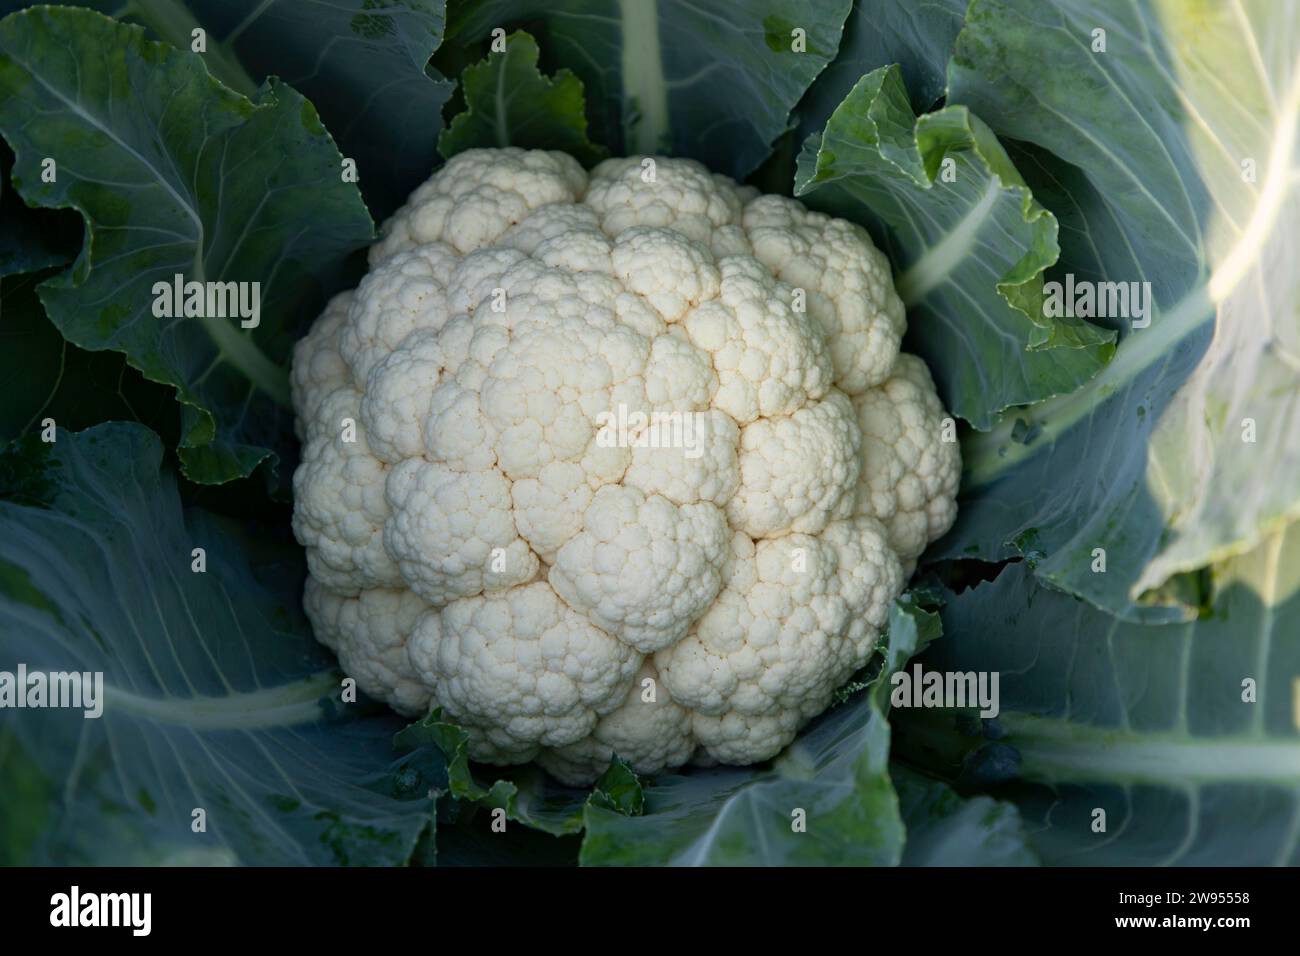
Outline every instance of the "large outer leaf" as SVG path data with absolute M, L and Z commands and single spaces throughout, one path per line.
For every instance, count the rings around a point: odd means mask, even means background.
M 103 671 L 106 701 L 102 718 L 90 721 L 74 710 L 6 710 L 5 724 L 26 756 L 19 761 L 33 804 L 7 805 L 0 817 L 0 847 L 19 842 L 33 850 L 35 862 L 81 863 L 235 862 L 254 864 L 402 864 L 430 820 L 432 804 L 426 796 L 440 769 L 422 764 L 425 750 L 397 762 L 389 740 L 400 722 L 391 716 L 353 717 L 326 706 L 324 698 L 339 685 L 332 660 L 313 640 L 298 608 L 303 569 L 297 548 L 248 537 L 199 511 L 182 515 L 173 476 L 159 470 L 163 447 L 144 426 L 113 423 L 78 433 L 61 431 L 53 446 L 30 440 L 0 457 L 0 490 L 14 499 L 0 502 L 0 670 Z M 207 549 L 207 572 L 190 571 L 193 547 Z M 207 833 L 191 832 L 191 811 L 207 809 Z M 60 797 L 47 805 L 33 777 L 38 773 Z M 28 825 L 34 814 L 48 814 L 48 825 L 36 840 Z
M 14 157 L 7 144 L 0 140 L 0 395 L 0 443 L 41 428 L 41 420 L 52 417 L 60 428 L 77 430 L 110 419 L 138 420 L 173 438 L 178 417 L 173 400 L 164 388 L 146 381 L 138 371 L 128 366 L 123 355 L 115 352 L 89 352 L 70 344 L 47 318 L 35 287 L 55 269 L 66 267 L 76 256 L 84 230 L 80 217 L 71 210 L 32 209 L 8 184 Z
M 376 220 L 385 217 L 404 201 L 410 191 L 429 176 L 436 162 L 435 141 L 441 127 L 441 111 L 455 84 L 428 70 L 428 60 L 441 43 L 445 19 L 445 0 L 189 0 L 198 19 L 259 79 L 274 74 L 309 98 L 344 153 L 357 160 L 361 190 Z M 151 5 L 180 6 L 179 0 L 150 0 Z
M 1040 586 L 1022 562 L 1009 566 L 992 582 L 950 597 L 943 610 L 944 640 L 935 642 L 925 660 L 926 669 L 999 671 L 1001 713 L 993 723 L 996 749 L 1014 748 L 1019 760 L 1001 761 L 1020 783 L 1001 794 L 1016 799 L 1045 862 L 1089 865 L 1148 864 L 1229 865 L 1300 864 L 1300 736 L 1296 708 L 1300 676 L 1300 525 L 1268 537 L 1250 554 L 1229 560 L 1221 569 L 1220 596 L 1210 616 L 1188 624 L 1153 626 L 1122 622 L 1080 600 Z M 909 722 L 919 711 L 899 712 L 896 731 L 902 754 L 914 757 L 916 743 L 938 751 L 933 733 L 912 734 Z M 1106 832 L 1092 832 L 1095 808 L 1106 810 Z M 1255 682 L 1257 700 L 1243 702 L 1245 679 Z
M 796 8 L 776 0 L 474 0 L 453 2 L 449 6 L 449 40 L 465 46 L 486 40 L 492 28 L 526 26 L 540 42 L 544 62 L 570 68 L 583 82 L 588 93 L 593 138 L 615 154 L 662 153 L 699 159 L 718 171 L 741 179 L 764 161 L 774 140 L 788 128 L 790 112 L 817 75 L 835 55 L 851 0 L 813 0 Z M 791 30 L 806 30 L 806 52 L 792 52 Z
M 252 99 L 262 79 L 275 75 L 310 100 L 345 155 L 357 160 L 360 188 L 373 215 L 379 220 L 391 213 L 436 165 L 435 141 L 441 127 L 441 111 L 455 85 L 428 68 L 428 61 L 441 42 L 445 20 L 445 0 L 76 0 L 70 3 L 146 27 L 152 37 L 189 50 L 194 28 L 202 26 L 207 32 L 203 62 L 216 80 Z M 0 0 L 0 14 L 33 5 L 23 0 Z
M 372 226 L 355 185 L 340 181 L 341 158 L 311 105 L 284 84 L 270 84 L 253 103 L 215 83 L 197 57 L 144 39 L 143 31 L 81 9 L 50 7 L 16 13 L 0 22 L 0 96 L 7 98 L 0 128 L 15 150 L 14 184 L 33 205 L 77 208 L 87 220 L 87 244 L 73 268 L 40 288 L 48 314 L 67 339 L 85 350 L 119 350 L 149 379 L 174 386 L 185 410 L 180 454 L 187 476 L 206 483 L 248 475 L 258 463 L 287 449 L 291 440 L 284 362 L 296 333 L 348 252 L 368 241 Z M 188 279 L 261 282 L 261 325 L 246 331 L 233 319 L 157 319 L 152 313 L 152 285 L 179 272 Z M 41 182 L 41 158 L 54 157 L 59 165 L 56 183 Z
M 1300 6 L 1262 2 L 1152 2 L 1117 4 L 1078 0 L 975 0 L 958 43 L 950 74 L 950 100 L 966 103 L 1001 133 L 1039 145 L 1072 164 L 1074 219 L 1095 247 L 1079 271 L 1101 268 L 1110 281 L 1151 281 L 1158 308 L 1149 328 L 1131 330 L 1111 364 L 1084 388 L 1026 411 L 965 446 L 968 492 L 947 551 L 997 556 L 1009 552 L 1009 541 L 1036 552 L 1038 576 L 1127 618 L 1188 618 L 1192 611 L 1179 605 L 1144 612 L 1132 603 L 1151 588 L 1148 600 L 1172 601 L 1176 576 L 1249 549 L 1300 511 L 1300 274 L 1294 265 L 1300 252 Z M 1092 29 L 1107 30 L 1107 52 L 1090 52 Z M 1107 573 L 1092 573 L 1093 548 L 1107 549 Z M 1243 442 L 1243 420 L 1255 422 L 1256 442 Z M 1244 181 L 1242 163 L 1253 160 L 1258 181 Z
M 164 434 L 174 436 L 178 417 L 173 399 L 164 388 L 144 380 L 140 373 L 126 365 L 123 355 L 113 352 L 87 352 L 67 342 L 47 317 L 35 292 L 42 274 L 0 277 L 0 393 L 5 397 L 0 406 L 0 442 L 34 431 L 39 433 L 43 419 L 52 418 L 60 429 L 79 429 L 110 419 L 138 420 Z
M 11 150 L 0 140 L 0 277 L 34 272 L 57 266 L 64 266 L 76 256 L 79 229 L 76 217 L 70 213 L 31 209 L 10 187 L 10 172 L 14 158 Z
M 949 409 L 981 429 L 990 427 L 1002 409 L 1075 389 L 1098 371 L 1110 353 L 1111 334 L 1079 320 L 1053 320 L 1042 316 L 1042 271 L 1057 257 L 1056 220 L 1034 200 L 993 134 L 964 108 L 952 107 L 916 118 L 909 105 L 898 66 L 880 68 L 863 77 L 833 114 L 822 136 L 810 138 L 799 159 L 795 193 L 810 205 L 871 226 L 899 271 L 898 290 L 911 311 L 908 344 L 927 360 Z M 944 159 L 953 159 L 955 180 L 949 183 L 939 176 Z
M 26 754 L 13 731 L 8 726 L 0 726 L 0 779 L 4 780 L 6 819 L 0 823 L 0 866 L 8 867 L 26 865 L 30 860 L 34 849 L 49 823 L 50 810 L 55 801 L 53 788 L 43 776 L 34 761 Z
M 888 643 L 883 669 L 872 686 L 820 718 L 768 767 L 703 770 L 660 778 L 644 788 L 644 815 L 628 816 L 590 805 L 585 810 L 586 831 L 581 858 L 583 865 L 895 865 L 902 859 L 903 826 L 888 771 L 889 727 L 885 717 L 888 701 L 888 676 L 905 663 L 918 646 L 937 635 L 938 618 L 901 598 L 891 610 Z M 806 832 L 794 832 L 792 812 L 801 807 L 806 813 Z
M 898 63 L 912 108 L 919 113 L 928 112 L 945 93 L 947 64 L 967 6 L 967 0 L 856 0 L 847 20 L 837 56 L 815 80 L 798 108 L 801 138 L 820 130 L 862 76 L 881 67 Z
M 896 764 L 891 773 L 907 832 L 902 864 L 906 866 L 1032 866 L 1038 863 L 1018 811 L 1014 805 L 982 795 L 965 800 L 944 782 L 929 778 Z
M 571 71 L 561 68 L 551 80 L 540 73 L 537 67 L 539 52 L 535 39 L 521 30 L 507 37 L 505 52 L 490 54 L 487 59 L 464 70 L 460 79 L 467 106 L 439 136 L 439 151 L 446 158 L 472 147 L 515 147 L 566 151 L 589 165 L 604 155 L 604 150 L 588 141 L 582 82 Z

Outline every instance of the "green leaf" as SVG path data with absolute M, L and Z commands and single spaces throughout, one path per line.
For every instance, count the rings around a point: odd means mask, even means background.
M 368 241 L 373 228 L 355 185 L 340 181 L 341 158 L 309 103 L 283 84 L 271 82 L 253 103 L 215 83 L 197 57 L 145 39 L 142 30 L 75 8 L 41 7 L 0 20 L 0 94 L 9 100 L 0 127 L 16 153 L 14 184 L 32 205 L 76 208 L 87 220 L 87 246 L 73 268 L 41 286 L 41 298 L 51 319 L 69 341 L 89 351 L 118 350 L 149 379 L 173 386 L 184 409 L 179 455 L 187 478 L 212 484 L 247 475 L 261 462 L 283 455 L 292 443 L 285 362 L 299 325 L 318 304 L 347 253 Z M 177 273 L 189 280 L 260 283 L 261 323 L 253 330 L 228 317 L 159 319 L 153 313 L 155 282 L 171 282 Z M 45 183 L 39 174 L 44 156 L 57 159 L 58 178 Z
M 1038 433 L 1028 444 L 1013 441 L 1011 420 L 966 443 L 967 493 L 949 553 L 975 548 L 984 556 L 1011 554 L 1032 530 L 1039 578 L 1130 620 L 1189 620 L 1197 611 L 1180 576 L 1247 550 L 1300 514 L 1300 446 L 1294 439 L 1300 414 L 1300 275 L 1295 268 L 1295 223 L 1300 216 L 1300 8 L 1263 2 L 1132 4 L 974 0 L 950 70 L 950 100 L 967 104 L 998 131 L 1056 155 L 1072 172 L 1068 215 L 1094 249 L 1074 269 L 1118 282 L 1150 282 L 1155 304 L 1149 328 L 1130 328 L 1110 365 L 1083 388 L 1020 413 Z M 1092 52 L 1094 28 L 1106 30 L 1106 52 Z M 1092 571 L 1096 547 L 1107 552 L 1107 573 Z
M 344 154 L 357 161 L 360 188 L 375 218 L 387 217 L 417 185 L 427 179 L 436 163 L 435 142 L 441 127 L 441 112 L 455 84 L 427 68 L 429 59 L 441 43 L 445 21 L 444 0 L 192 0 L 188 4 L 214 41 L 229 50 L 256 79 L 276 75 L 311 101 Z M 151 4 L 183 8 L 179 0 L 150 0 Z
M 980 795 L 965 800 L 947 784 L 895 764 L 891 771 L 907 833 L 902 864 L 908 866 L 1031 866 L 1039 864 L 1015 805 Z
M 404 864 L 432 819 L 431 787 L 441 766 L 427 750 L 399 759 L 389 744 L 398 720 L 359 712 L 362 705 L 325 704 L 340 682 L 331 657 L 315 643 L 298 606 L 303 566 L 299 549 L 264 532 L 255 537 L 201 511 L 182 512 L 173 474 L 160 468 L 163 450 L 155 435 L 141 425 L 112 423 L 78 433 L 60 431 L 53 445 L 28 439 L 0 456 L 0 668 L 13 673 L 20 662 L 31 672 L 102 672 L 103 716 L 86 719 L 81 709 L 8 710 L 5 722 L 30 766 L 49 787 L 24 786 L 0 815 L 0 847 L 28 843 L 35 863 L 84 864 L 232 863 L 253 864 Z M 191 571 L 195 547 L 206 548 L 206 572 Z M 194 809 L 206 810 L 206 833 L 192 830 Z M 43 814 L 48 821 L 35 841 L 26 828 Z
M 888 770 L 889 728 L 885 716 L 888 700 L 888 676 L 905 663 L 917 647 L 937 634 L 938 617 L 901 598 L 891 609 L 887 646 L 880 676 L 869 690 L 822 716 L 771 764 L 757 767 L 698 770 L 658 778 L 644 787 L 644 813 L 633 817 L 591 804 L 585 809 L 586 831 L 581 858 L 583 865 L 895 865 L 902 857 L 903 827 Z M 797 810 L 804 810 L 806 831 L 795 832 Z
M 449 5 L 448 40 L 463 47 L 486 42 L 494 27 L 525 27 L 538 39 L 546 66 L 568 67 L 580 78 L 588 94 L 593 139 L 615 154 L 658 153 L 697 159 L 737 179 L 743 178 L 762 163 L 774 142 L 790 125 L 790 111 L 836 52 L 851 0 L 813 0 L 794 9 L 776 0 L 560 0 L 454 0 Z M 805 30 L 806 51 L 794 52 L 792 30 Z
M 942 96 L 946 85 L 946 67 L 968 0 L 933 0 L 917 6 L 912 0 L 860 0 L 852 5 L 837 55 L 817 77 L 795 109 L 796 125 L 779 139 L 772 154 L 747 181 L 765 193 L 792 194 L 799 148 L 812 134 L 820 134 L 833 113 L 863 75 L 886 65 L 899 64 L 913 109 L 919 113 L 929 111 Z
M 947 63 L 962 24 L 968 0 L 931 0 L 921 5 L 912 0 L 856 0 L 846 22 L 838 54 L 814 82 L 798 106 L 800 141 L 824 128 L 826 122 L 863 75 L 892 64 L 899 65 L 912 108 L 917 113 L 928 112 L 945 93 Z
M 589 797 L 589 792 L 561 785 L 535 766 L 474 768 L 468 758 L 468 737 L 460 728 L 444 720 L 440 710 L 435 709 L 428 716 L 404 728 L 394 738 L 394 745 L 403 751 L 432 745 L 443 755 L 447 771 L 446 790 L 457 800 L 505 810 L 508 819 L 554 836 L 577 834 L 583 827 L 582 810 Z M 479 778 L 487 773 L 492 782 L 486 784 Z
M 0 441 L 41 430 L 44 418 L 53 418 L 58 428 L 76 430 L 110 419 L 139 421 L 164 434 L 175 435 L 178 417 L 173 401 L 164 388 L 149 382 L 127 364 L 119 352 L 87 352 L 67 342 L 47 318 L 36 293 L 37 285 L 46 274 L 0 277 L 0 390 L 6 398 L 0 409 Z
M 65 212 L 33 210 L 10 187 L 10 173 L 14 158 L 11 150 L 0 140 L 0 277 L 30 273 L 68 264 L 76 256 L 80 230 L 75 216 Z
M 455 796 L 479 799 L 483 796 L 470 772 L 467 747 L 468 737 L 460 728 L 444 720 L 440 709 L 435 709 L 424 718 L 405 727 L 394 736 L 394 748 L 405 751 L 412 751 L 425 746 L 433 746 L 443 753 L 447 776 L 447 787 Z
M 943 610 L 945 639 L 934 644 L 925 662 L 927 670 L 998 672 L 1000 714 L 984 725 L 992 739 L 965 762 L 968 770 L 995 750 L 1010 751 L 999 775 L 981 774 L 1019 807 L 1043 860 L 1050 864 L 1119 865 L 1300 865 L 1300 735 L 1295 708 L 1300 660 L 1300 527 L 1294 526 L 1270 537 L 1250 554 L 1227 561 L 1219 573 L 1220 596 L 1210 614 L 1188 624 L 1155 626 L 1119 621 L 1080 600 L 1041 586 L 1023 563 L 1011 564 L 992 582 L 950 597 Z M 921 711 L 899 711 L 894 721 L 903 758 L 942 750 L 944 738 L 931 729 L 912 734 L 907 724 Z M 967 741 L 949 725 L 946 739 L 960 752 Z M 1106 811 L 1105 833 L 1093 830 L 1097 808 Z
M 53 788 L 41 773 L 36 763 L 26 754 L 12 729 L 0 726 L 0 779 L 4 780 L 6 821 L 0 823 L 0 865 L 5 867 L 30 865 L 32 855 L 41 835 L 49 825 L 49 817 L 56 798 Z
M 146 28 L 150 36 L 187 51 L 192 45 L 192 29 L 204 27 L 207 47 L 201 58 L 213 77 L 231 89 L 252 99 L 263 79 L 275 76 L 311 100 L 344 155 L 357 161 L 359 187 L 373 216 L 380 220 L 393 212 L 436 165 L 435 142 L 441 127 L 441 112 L 455 84 L 428 67 L 429 59 L 441 43 L 446 16 L 444 0 L 77 0 L 76 4 Z M 0 14 L 30 4 L 0 0 Z
M 910 310 L 908 347 L 925 357 L 949 409 L 978 428 L 990 428 L 1001 409 L 1073 390 L 1096 374 L 1111 353 L 1113 334 L 1080 320 L 1055 320 L 1042 316 L 1042 271 L 1058 257 L 1056 219 L 1035 201 L 992 132 L 966 109 L 952 106 L 917 118 L 908 103 L 899 68 L 891 65 L 864 76 L 832 115 L 821 137 L 809 138 L 799 159 L 795 194 L 811 206 L 871 226 L 896 267 L 899 293 Z
M 461 80 L 467 107 L 439 137 L 438 149 L 446 159 L 468 148 L 514 146 L 533 149 L 562 150 L 590 166 L 606 153 L 588 140 L 582 82 L 570 71 L 561 68 L 551 80 L 537 70 L 539 51 L 534 38 L 519 30 L 506 39 L 506 50 L 464 70 Z
M 640 815 L 644 810 L 644 792 L 637 775 L 625 761 L 615 756 L 612 760 L 609 768 L 596 783 L 590 798 L 590 805 L 632 816 Z

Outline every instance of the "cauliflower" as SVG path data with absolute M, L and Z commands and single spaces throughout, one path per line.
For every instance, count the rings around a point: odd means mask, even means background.
M 590 783 L 616 753 L 646 775 L 687 764 L 748 763 L 774 757 L 871 655 L 892 602 L 923 549 L 952 525 L 961 460 L 930 376 L 920 359 L 898 353 L 905 319 L 886 261 L 861 228 L 736 184 L 692 161 L 643 157 L 607 160 L 588 173 L 565 154 L 512 148 L 464 151 L 412 193 L 369 252 L 370 272 L 355 290 L 336 297 L 294 350 L 293 399 L 304 454 L 295 476 L 295 534 L 307 550 L 310 574 L 304 604 L 317 634 L 365 691 L 410 716 L 438 707 L 467 731 L 472 758 L 502 765 L 536 761 L 565 783 Z

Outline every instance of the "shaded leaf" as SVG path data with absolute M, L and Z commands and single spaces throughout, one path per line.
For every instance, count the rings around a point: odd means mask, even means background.
M 884 66 L 898 64 L 914 113 L 929 112 L 945 93 L 947 64 L 969 0 L 856 0 L 844 26 L 844 34 L 837 56 L 816 79 L 798 106 L 800 141 L 823 128 L 838 105 L 845 99 L 862 76 Z
M 189 6 L 208 29 L 257 80 L 276 75 L 312 102 L 344 155 L 357 160 L 361 191 L 376 220 L 386 217 L 433 171 L 442 111 L 454 84 L 427 67 L 431 56 L 441 43 L 445 21 L 445 2 L 435 0 L 190 0 Z
M 186 475 L 199 482 L 219 482 L 249 474 L 259 463 L 285 453 L 292 443 L 285 362 L 295 334 L 331 282 L 344 255 L 369 240 L 372 226 L 355 186 L 340 180 L 341 158 L 310 104 L 283 84 L 270 83 L 253 103 L 215 83 L 197 57 L 145 39 L 142 30 L 75 8 L 41 7 L 0 20 L 0 92 L 9 100 L 0 128 L 17 154 L 13 182 L 29 203 L 78 209 L 87 221 L 88 243 L 73 268 L 42 285 L 39 293 L 51 319 L 69 341 L 89 351 L 120 350 L 149 380 L 174 386 L 184 409 L 179 453 Z M 231 318 L 156 318 L 154 283 L 171 281 L 179 273 L 188 280 L 260 283 L 260 325 L 248 330 Z M 44 156 L 58 157 L 59 173 L 54 183 L 42 182 L 38 171 Z
M 0 728 L 0 779 L 5 780 L 5 799 L 7 822 L 0 824 L 0 866 L 6 867 L 31 865 L 33 854 L 42 834 L 48 827 L 50 814 L 56 798 L 54 790 L 37 765 L 26 753 L 13 730 L 6 726 Z
M 76 216 L 66 212 L 31 209 L 10 186 L 10 173 L 14 158 L 11 150 L 0 140 L 0 277 L 35 272 L 69 263 L 77 253 L 80 232 Z
M 487 59 L 464 70 L 461 81 L 467 106 L 439 136 L 438 149 L 446 159 L 468 148 L 510 146 L 565 151 L 589 166 L 605 154 L 587 139 L 582 82 L 570 71 L 561 68 L 551 80 L 537 70 L 539 50 L 533 38 L 521 30 L 507 37 L 505 53 L 491 53 Z
M 505 834 L 492 831 L 490 815 L 481 812 L 473 815 L 471 819 L 450 824 L 440 824 L 437 833 L 437 865 L 444 867 L 577 867 L 580 847 L 580 836 L 556 836 L 537 830 L 512 826 Z
M 1015 805 L 980 795 L 965 800 L 944 782 L 928 778 L 895 764 L 891 773 L 907 832 L 902 864 L 908 866 L 1032 866 L 1038 863 Z
M 0 277 L 0 390 L 6 398 L 0 408 L 0 440 L 11 439 L 40 428 L 44 418 L 52 418 L 59 428 L 77 430 L 111 419 L 140 421 L 163 434 L 175 437 L 178 417 L 174 402 L 165 389 L 147 381 L 116 352 L 87 352 L 67 342 L 46 316 L 35 290 L 44 274 Z
M 864 76 L 832 116 L 822 136 L 809 138 L 799 159 L 795 194 L 811 206 L 871 226 L 896 267 L 899 293 L 910 310 L 908 346 L 926 359 L 948 408 L 978 428 L 989 428 L 1003 409 L 1072 390 L 1095 375 L 1111 354 L 1113 334 L 1081 320 L 1055 320 L 1042 316 L 1042 271 L 1058 257 L 1056 220 L 1031 195 L 994 135 L 966 109 L 952 106 L 917 118 L 909 106 L 898 66 L 889 66 Z
M 141 425 L 112 423 L 77 433 L 61 432 L 53 445 L 30 440 L 7 451 L 0 484 L 0 670 L 103 673 L 103 716 L 88 720 L 81 709 L 15 710 L 6 717 L 6 728 L 26 756 L 26 779 L 37 773 L 61 798 L 51 803 L 30 787 L 20 790 L 0 815 L 0 848 L 25 843 L 34 863 L 85 864 L 232 863 L 255 864 L 404 864 L 432 818 L 429 790 L 440 765 L 428 751 L 398 759 L 390 745 L 396 717 L 360 715 L 357 705 L 325 704 L 340 682 L 331 657 L 313 641 L 298 604 L 304 570 L 299 549 L 264 535 L 255 538 L 200 511 L 183 514 L 172 474 L 160 468 L 163 450 L 157 438 Z M 206 548 L 207 571 L 191 572 L 192 548 Z M 206 810 L 206 833 L 191 830 L 195 808 Z M 48 817 L 36 838 L 26 828 L 43 813 Z M 25 465 L 20 488 L 11 480 Z
M 774 142 L 789 126 L 791 110 L 836 52 L 851 0 L 814 0 L 795 9 L 774 0 L 528 0 L 454 0 L 449 6 L 448 40 L 462 46 L 485 43 L 494 28 L 526 27 L 539 41 L 545 67 L 569 67 L 586 88 L 593 139 L 617 155 L 653 153 L 693 158 L 735 178 L 743 178 L 762 163 Z M 792 49 L 794 29 L 806 31 L 806 52 L 798 53 Z
M 444 719 L 436 708 L 429 716 L 406 727 L 395 736 L 394 743 L 399 749 L 406 750 L 432 745 L 443 754 L 446 762 L 448 793 L 455 799 L 492 808 L 504 809 L 508 819 L 555 836 L 576 834 L 583 828 L 582 810 L 590 796 L 589 791 L 563 786 L 534 765 L 504 768 L 472 766 L 468 758 L 467 735 L 458 727 Z

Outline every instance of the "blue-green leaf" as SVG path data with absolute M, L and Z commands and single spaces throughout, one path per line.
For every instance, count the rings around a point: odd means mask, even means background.
M 1120 283 L 1151 283 L 1150 327 L 1115 320 L 1129 330 L 1108 367 L 1081 389 L 1010 416 L 989 434 L 972 436 L 965 446 L 966 493 L 947 553 L 997 557 L 1033 549 L 1038 578 L 1131 620 L 1191 620 L 1204 597 L 1184 575 L 1247 550 L 1300 515 L 1300 445 L 1295 440 L 1300 404 L 1300 274 L 1294 267 L 1300 206 L 1300 7 L 1261 0 L 1116 4 L 1090 0 L 973 0 L 950 69 L 950 101 L 966 104 L 1002 135 L 1031 143 L 1046 171 L 1063 170 L 1058 211 L 1078 239 L 1061 271 Z M 1095 571 L 1099 548 L 1105 553 L 1106 573 Z M 1015 440 L 1020 420 L 1033 440 Z
M 1033 198 L 993 133 L 967 110 L 956 106 L 916 117 L 908 103 L 899 68 L 891 65 L 864 76 L 835 111 L 822 134 L 809 138 L 799 159 L 795 193 L 809 205 L 870 226 L 895 265 L 899 292 L 909 310 L 909 347 L 925 357 L 949 409 L 979 428 L 989 428 L 1003 409 L 1073 390 L 1096 374 L 1111 354 L 1114 334 L 1082 321 L 1044 318 L 1042 271 L 1057 260 L 1057 220 Z
M 376 221 L 387 216 L 430 174 L 436 162 L 435 141 L 442 126 L 441 111 L 455 84 L 428 68 L 429 59 L 441 43 L 445 21 L 445 0 L 192 0 L 188 5 L 213 37 L 209 41 L 230 52 L 256 80 L 276 75 L 310 100 L 345 155 L 356 160 L 361 191 Z M 182 6 L 180 0 L 149 0 L 156 5 Z
M 7 710 L 6 729 L 20 749 L 28 804 L 7 803 L 0 817 L 0 848 L 20 845 L 30 862 L 69 864 L 241 863 L 246 864 L 404 864 L 432 818 L 431 790 L 446 771 L 428 747 L 398 759 L 389 741 L 400 721 L 336 702 L 339 679 L 332 660 L 313 640 L 298 605 L 304 568 L 297 548 L 263 534 L 255 537 L 201 511 L 182 512 L 174 476 L 161 466 L 163 446 L 143 425 L 113 423 L 78 433 L 60 431 L 53 445 L 29 439 L 0 454 L 0 671 L 103 673 L 103 716 L 90 720 L 78 709 Z M 205 548 L 206 571 L 193 572 L 193 548 Z M 206 830 L 195 832 L 196 810 L 204 811 Z M 29 822 L 43 814 L 45 824 L 33 835 Z M 0 767 L 16 758 L 0 749 Z
M 166 434 L 175 434 L 178 417 L 173 399 L 161 386 L 145 381 L 138 371 L 129 367 L 119 352 L 87 352 L 67 342 L 47 317 L 36 293 L 42 273 L 0 277 L 0 391 L 5 397 L 0 406 L 0 442 L 42 430 L 42 422 L 51 418 L 59 428 L 78 430 L 109 419 L 136 420 Z
M 557 70 L 554 79 L 546 78 L 537 68 L 539 52 L 535 39 L 519 30 L 504 40 L 507 49 L 463 70 L 461 81 L 467 109 L 455 117 L 439 138 L 439 151 L 446 158 L 471 147 L 516 147 L 535 149 L 562 150 L 588 165 L 603 157 L 605 151 L 588 140 L 582 82 L 568 69 Z
M 837 56 L 816 79 L 798 106 L 800 139 L 821 131 L 838 105 L 843 101 L 864 74 L 897 63 L 912 107 L 917 114 L 930 111 L 946 90 L 946 67 L 963 20 L 968 0 L 856 0 L 845 24 L 844 34 Z
M 896 764 L 891 773 L 907 832 L 902 864 L 906 866 L 1031 866 L 1039 864 L 1019 813 L 1014 805 L 982 795 L 964 799 L 944 782 L 927 777 Z
M 310 104 L 283 83 L 268 83 L 253 102 L 214 82 L 197 56 L 145 39 L 142 30 L 75 7 L 39 7 L 0 20 L 0 95 L 7 100 L 0 128 L 17 155 L 12 179 L 26 200 L 37 206 L 76 208 L 86 220 L 87 240 L 74 267 L 43 284 L 39 292 L 50 318 L 68 340 L 87 350 L 118 350 L 150 380 L 173 386 L 184 409 L 179 453 L 186 475 L 200 482 L 220 482 L 249 474 L 260 463 L 286 453 L 292 442 L 285 361 L 299 327 L 337 277 L 342 257 L 368 240 L 373 228 L 355 185 L 341 181 L 341 157 Z M 245 329 L 237 318 L 159 318 L 154 315 L 155 282 L 171 282 L 178 273 L 187 280 L 260 283 L 260 325 Z M 47 157 L 54 162 L 55 176 L 43 176 Z
M 934 644 L 924 662 L 927 670 L 998 672 L 1000 714 L 984 724 L 990 740 L 951 772 L 979 770 L 977 758 L 1004 753 L 999 774 L 975 773 L 1020 808 L 1035 847 L 1046 863 L 1094 865 L 1300 865 L 1300 730 L 1295 709 L 1300 661 L 1300 529 L 1293 525 L 1247 555 L 1227 561 L 1218 572 L 1219 599 L 1206 617 L 1181 625 L 1145 625 L 1121 621 L 1075 598 L 1042 586 L 1023 562 L 1011 564 L 993 581 L 949 597 L 942 612 L 945 637 Z M 896 736 L 903 756 L 925 759 L 945 749 L 929 713 L 898 711 Z M 950 723 L 946 739 L 955 755 L 969 749 L 971 741 Z M 915 734 L 909 724 L 918 718 L 928 725 Z
M 615 154 L 656 153 L 693 158 L 738 179 L 762 164 L 774 141 L 789 127 L 791 110 L 836 52 L 851 0 L 813 0 L 795 8 L 775 0 L 480 0 L 449 3 L 448 40 L 464 47 L 486 42 L 493 28 L 525 27 L 539 40 L 544 64 L 570 68 L 585 85 L 593 138 Z M 804 52 L 795 52 L 796 29 L 804 31 Z
M 68 213 L 31 209 L 10 187 L 10 172 L 14 158 L 11 150 L 0 140 L 0 277 L 30 273 L 68 264 L 77 254 L 78 234 L 76 217 Z

